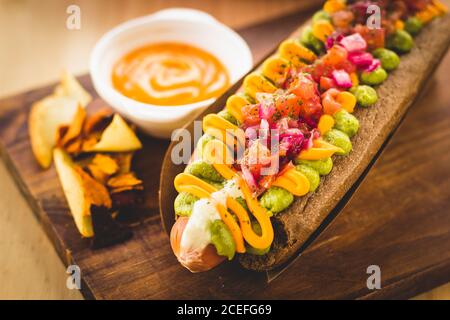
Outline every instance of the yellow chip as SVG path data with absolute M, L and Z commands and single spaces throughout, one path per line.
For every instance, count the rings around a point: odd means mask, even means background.
M 91 237 L 94 235 L 90 213 L 90 204 L 86 193 L 83 187 L 83 182 L 82 178 L 75 168 L 75 165 L 68 154 L 60 149 L 55 149 L 53 153 L 56 170 L 72 215 L 79 232 L 86 237 Z
M 89 103 L 92 99 L 91 95 L 85 90 L 71 73 L 64 71 L 62 76 L 60 85 L 55 88 L 54 93 L 57 96 L 63 96 L 70 97 L 76 100 L 84 107 Z
M 60 126 L 70 124 L 76 113 L 77 112 L 78 104 L 77 100 L 63 96 L 57 96 L 51 95 L 33 104 L 28 121 L 31 144 L 34 155 L 39 164 L 44 168 L 48 168 L 50 166 L 52 159 L 52 151 L 56 143 L 57 135 L 57 131 Z
M 130 127 L 123 119 L 119 114 L 115 114 L 112 121 L 108 126 L 103 132 L 99 141 L 91 148 L 85 151 L 108 152 L 124 152 L 137 150 L 142 148 L 142 145 L 135 133 Z

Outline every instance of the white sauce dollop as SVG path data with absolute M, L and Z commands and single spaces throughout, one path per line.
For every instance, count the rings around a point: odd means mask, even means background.
M 199 249 L 200 250 L 206 247 L 211 241 L 211 234 L 208 226 L 214 221 L 221 218 L 215 204 L 215 203 L 209 199 L 200 199 L 194 204 L 192 213 L 185 228 L 181 239 L 180 248 L 181 252 Z
M 216 207 L 218 203 L 225 206 L 227 197 L 237 198 L 242 197 L 243 199 L 243 194 L 238 185 L 238 183 L 235 179 L 231 179 L 225 184 L 224 188 L 212 194 L 210 199 L 201 199 L 196 202 L 193 207 L 192 213 L 189 219 L 182 236 L 180 244 L 180 248 L 181 252 L 184 252 L 192 250 L 201 250 L 211 243 L 211 233 L 209 228 L 210 224 L 216 220 L 221 219 L 220 215 Z

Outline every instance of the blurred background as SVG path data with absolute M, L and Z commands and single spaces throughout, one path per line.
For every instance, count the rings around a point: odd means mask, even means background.
M 87 73 L 90 51 L 101 35 L 114 26 L 131 18 L 148 14 L 164 8 L 173 7 L 190 7 L 208 12 L 224 23 L 235 29 L 239 29 L 317 5 L 321 0 L 150 0 L 71 0 L 0 0 L 0 98 L 57 81 L 64 67 L 77 75 Z M 0 241 L 0 299 L 83 299 L 77 290 L 67 290 L 65 269 L 47 238 L 5 167 L 0 160 Z M 67 7 L 73 3 L 81 8 L 81 30 L 66 29 Z M 431 299 L 450 298 L 450 285 L 446 285 L 417 297 Z
M 119 0 L 45 0 L 41 1 L 31 0 L 0 0 L 0 41 L 2 48 L 0 52 L 0 96 L 12 94 L 35 86 L 54 81 L 59 77 L 62 69 L 66 68 L 76 74 L 87 72 L 90 51 L 101 35 L 116 25 L 129 19 L 151 13 L 169 7 L 187 7 L 199 9 L 208 12 L 224 23 L 235 29 L 240 28 L 316 5 L 323 1 L 317 0 L 175 0 L 133 0 L 129 1 Z M 66 29 L 67 7 L 72 4 L 77 4 L 81 10 L 81 30 L 70 30 Z

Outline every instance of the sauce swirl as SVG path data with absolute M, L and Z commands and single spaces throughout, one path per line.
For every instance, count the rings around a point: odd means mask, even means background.
M 113 86 L 120 92 L 131 99 L 146 103 L 164 106 L 175 106 L 198 102 L 207 99 L 220 96 L 229 86 L 229 76 L 225 68 L 217 58 L 203 50 L 189 45 L 177 43 L 158 43 L 149 45 L 133 50 L 121 58 L 113 68 L 112 77 Z

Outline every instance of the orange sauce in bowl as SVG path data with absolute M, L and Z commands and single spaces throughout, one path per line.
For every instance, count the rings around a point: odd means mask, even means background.
M 229 76 L 224 66 L 216 57 L 201 49 L 189 45 L 177 43 L 158 43 L 145 46 L 134 50 L 125 55 L 115 64 L 112 74 L 112 83 L 116 90 L 128 97 L 138 101 L 155 105 L 170 106 L 189 104 L 220 96 L 229 87 Z

